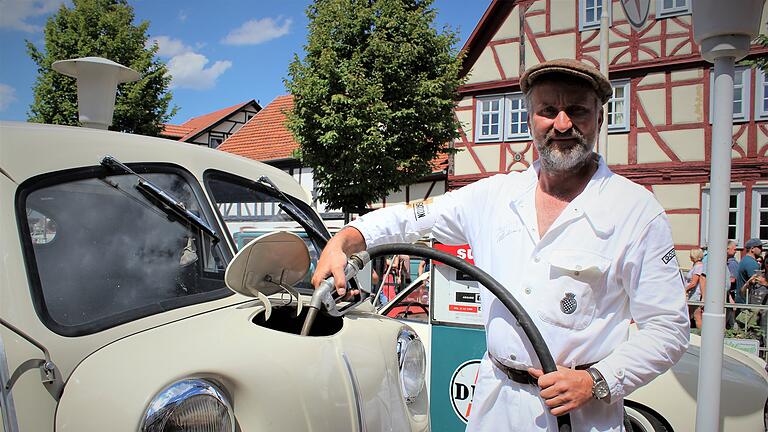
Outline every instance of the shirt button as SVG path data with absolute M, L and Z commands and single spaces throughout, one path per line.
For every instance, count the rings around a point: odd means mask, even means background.
M 624 377 L 624 370 L 622 369 L 618 369 L 616 372 L 616 377 L 621 379 L 622 378 Z
M 537 263 L 541 262 L 540 261 L 540 259 L 538 256 L 534 258 L 534 262 Z
M 527 294 L 531 294 L 531 290 L 532 291 L 530 287 L 526 287 L 524 291 L 526 295 Z

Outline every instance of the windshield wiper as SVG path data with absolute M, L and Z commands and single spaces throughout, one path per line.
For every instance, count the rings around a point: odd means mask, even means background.
M 312 224 L 304 212 L 292 201 L 266 176 L 260 176 L 259 182 L 266 184 L 280 194 L 288 205 L 282 203 L 278 203 L 278 207 L 291 217 L 295 221 L 301 225 L 305 230 L 317 243 L 318 246 L 322 251 L 330 238 L 330 234 L 328 232 L 324 233 Z
M 140 192 L 149 197 L 152 202 L 156 201 L 162 204 L 159 208 L 166 210 L 179 217 L 209 235 L 213 240 L 214 244 L 219 242 L 220 240 L 215 230 L 203 219 L 186 208 L 183 202 L 179 200 L 169 193 L 151 182 L 111 156 L 106 156 L 101 160 L 100 164 L 111 171 L 119 171 L 136 176 L 139 180 L 135 186 Z

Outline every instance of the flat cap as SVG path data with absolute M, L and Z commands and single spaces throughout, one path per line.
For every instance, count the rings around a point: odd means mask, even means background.
M 756 238 L 752 238 L 747 241 L 745 245 L 745 250 L 749 251 L 748 250 L 754 247 L 762 247 L 762 242 L 760 239 Z
M 612 96 L 612 86 L 606 77 L 597 69 L 580 61 L 573 59 L 557 59 L 537 64 L 526 70 L 520 79 L 520 85 L 522 92 L 527 94 L 535 81 L 544 76 L 550 74 L 564 74 L 579 78 L 590 84 L 604 105 Z

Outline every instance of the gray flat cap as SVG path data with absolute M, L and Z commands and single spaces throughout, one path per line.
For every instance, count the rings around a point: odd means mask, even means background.
M 573 59 L 558 59 L 537 64 L 526 70 L 520 79 L 520 85 L 522 92 L 527 94 L 534 82 L 538 79 L 548 74 L 565 74 L 580 78 L 589 83 L 595 91 L 600 100 L 604 104 L 613 96 L 612 87 L 609 80 L 597 69 L 580 61 Z

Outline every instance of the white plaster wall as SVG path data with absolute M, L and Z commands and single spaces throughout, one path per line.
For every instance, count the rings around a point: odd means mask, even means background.
M 576 42 L 575 33 L 569 33 L 567 34 L 548 37 L 540 37 L 536 38 L 539 46 L 545 58 L 549 60 L 560 58 L 575 58 L 576 52 L 575 53 Z
M 703 106 L 704 94 L 703 85 L 691 85 L 687 86 L 672 87 L 672 120 L 674 124 L 683 123 L 695 123 L 703 121 Z
M 700 79 L 703 75 L 703 69 L 691 69 L 671 72 L 671 77 L 672 81 L 681 81 L 695 79 Z
M 653 192 L 655 196 L 665 210 L 684 209 L 699 208 L 700 194 L 700 188 L 699 184 L 673 184 L 669 185 L 663 184 L 652 186 Z
M 501 78 L 495 63 L 492 52 L 490 47 L 486 47 L 477 60 L 469 74 L 469 79 L 467 80 L 467 84 L 477 83 L 500 80 Z
M 662 125 L 666 123 L 666 99 L 665 90 L 661 89 L 655 90 L 647 90 L 639 91 L 638 94 L 640 101 L 645 109 L 645 112 L 653 125 Z
M 668 214 L 667 216 L 671 224 L 673 241 L 676 244 L 684 244 L 693 245 L 699 243 L 699 220 L 700 218 L 698 214 Z
M 574 3 L 569 1 L 556 1 L 551 2 L 550 21 L 550 30 L 555 31 L 575 28 L 576 19 L 576 9 Z
M 500 145 L 484 145 L 482 146 L 474 146 L 473 149 L 481 162 L 485 170 L 489 172 L 495 172 L 499 171 L 500 161 Z
M 628 134 L 608 134 L 607 159 L 607 163 L 610 165 L 624 165 L 628 164 Z
M 458 176 L 462 175 L 475 174 L 479 173 L 479 170 L 477 166 L 469 152 L 465 147 L 460 147 L 458 152 L 454 155 L 454 175 Z
M 704 129 L 693 129 L 689 130 L 663 131 L 659 133 L 662 138 L 681 161 L 703 161 L 705 157 L 704 148 L 705 148 Z
M 638 133 L 637 154 L 637 163 L 669 162 L 670 160 L 668 156 L 659 148 L 652 136 L 648 133 Z
M 507 78 L 515 77 L 519 76 L 520 72 L 519 68 L 520 64 L 520 60 L 519 55 L 520 51 L 518 42 L 515 42 L 498 45 L 495 48 L 505 74 Z
M 468 111 L 455 111 L 455 114 L 459 122 L 461 123 L 462 129 L 466 136 L 468 141 L 474 141 L 474 138 L 472 124 L 472 119 L 475 112 L 467 110 Z
M 646 75 L 640 82 L 640 85 L 644 85 L 661 84 L 665 82 L 665 77 L 664 73 L 654 73 Z
M 519 22 L 519 8 L 515 6 L 505 21 L 494 36 L 492 40 L 499 40 L 517 37 L 520 35 Z

